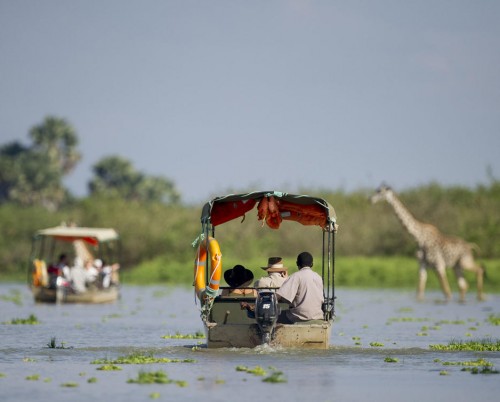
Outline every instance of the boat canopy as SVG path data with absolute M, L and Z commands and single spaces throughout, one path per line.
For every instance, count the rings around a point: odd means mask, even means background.
M 35 233 L 35 238 L 44 237 L 42 236 L 52 237 L 63 241 L 72 242 L 76 240 L 82 240 L 92 245 L 96 245 L 103 242 L 118 240 L 119 236 L 115 230 L 111 228 L 91 228 L 83 227 L 61 226 L 40 230 Z
M 326 201 L 320 198 L 303 195 L 296 195 L 275 191 L 261 191 L 242 194 L 232 194 L 215 198 L 205 204 L 202 210 L 201 221 L 203 225 L 210 223 L 213 227 L 243 216 L 257 205 L 257 218 L 266 222 L 268 226 L 277 230 L 283 220 L 295 221 L 305 225 L 317 225 L 328 231 L 334 231 L 336 219 L 334 208 Z

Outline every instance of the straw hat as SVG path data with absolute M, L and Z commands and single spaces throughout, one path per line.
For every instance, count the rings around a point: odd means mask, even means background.
M 268 265 L 265 267 L 260 267 L 263 269 L 267 271 L 268 272 L 279 272 L 286 271 L 289 269 L 283 265 L 283 259 L 280 257 L 270 257 L 268 260 Z

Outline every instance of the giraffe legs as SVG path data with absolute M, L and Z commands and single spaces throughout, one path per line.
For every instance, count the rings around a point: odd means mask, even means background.
M 417 296 L 417 300 L 419 301 L 423 301 L 427 278 L 427 267 L 424 260 L 421 257 L 424 255 L 421 253 L 416 253 L 419 258 L 419 276 L 418 281 Z
M 450 288 L 446 274 L 446 267 L 443 260 L 436 266 L 436 273 L 438 276 L 439 283 L 447 301 L 451 300 L 452 296 Z
M 461 303 L 465 302 L 465 296 L 469 286 L 464 276 L 463 270 L 461 266 L 459 265 L 458 265 L 454 267 L 455 276 L 456 276 L 460 295 L 459 296 L 459 300 Z

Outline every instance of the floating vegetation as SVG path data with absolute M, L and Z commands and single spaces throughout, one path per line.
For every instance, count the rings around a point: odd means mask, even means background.
M 21 306 L 22 304 L 22 297 L 21 293 L 19 289 L 10 289 L 9 291 L 10 295 L 0 295 L 0 300 L 8 301 L 12 302 L 17 305 Z
M 177 386 L 183 387 L 187 386 L 187 381 L 182 381 L 169 379 L 167 374 L 162 370 L 154 372 L 145 372 L 143 371 L 139 372 L 137 379 L 131 379 L 127 380 L 127 383 L 146 384 L 169 384 L 173 383 L 179 385 Z
M 60 346 L 57 346 L 56 343 L 56 337 L 52 337 L 50 341 L 47 345 L 48 348 L 61 349 L 70 349 L 73 347 L 67 347 L 65 346 L 65 342 L 61 342 Z
M 7 376 L 3 373 L 0 373 L 0 378 L 3 378 Z
M 443 370 L 439 372 L 439 375 L 444 376 L 450 375 L 449 374 L 449 372 L 445 370 Z
M 278 370 L 272 366 L 268 368 L 273 371 L 270 375 L 262 380 L 263 382 L 274 383 L 283 383 L 288 381 L 284 376 L 283 372 Z M 244 372 L 252 374 L 256 376 L 267 376 L 267 371 L 260 366 L 256 366 L 253 368 L 249 368 L 246 366 L 240 366 L 242 365 L 236 367 L 236 371 Z
M 78 387 L 78 383 L 74 382 L 65 382 L 67 383 L 63 383 L 62 382 L 61 387 L 73 388 Z
M 395 363 L 399 362 L 399 359 L 397 358 L 390 357 L 386 357 L 384 360 L 384 362 L 391 363 Z
M 443 364 L 441 365 L 450 366 L 460 366 L 479 367 L 477 366 L 492 367 L 493 365 L 494 364 L 490 362 L 485 360 L 486 359 L 479 358 L 479 359 L 472 361 L 452 362 L 445 361 L 441 363 Z
M 6 322 L 3 322 L 3 324 L 22 325 L 33 325 L 40 324 L 40 323 L 37 318 L 34 314 L 32 314 L 27 318 L 15 318 L 10 321 Z
M 161 337 L 164 339 L 205 339 L 205 335 L 202 331 L 198 331 L 194 334 L 181 334 L 177 332 L 175 335 L 165 335 Z
M 40 377 L 40 375 L 38 374 L 32 374 L 34 375 L 30 375 L 25 378 L 27 380 L 34 381 L 38 381 Z
M 373 347 L 383 347 L 384 345 L 383 343 L 377 342 L 370 342 L 369 345 Z
M 122 370 L 122 367 L 112 364 L 107 364 L 97 368 L 97 370 L 104 371 L 118 371 Z
M 91 377 L 86 381 L 89 383 L 97 383 L 98 379 L 95 377 Z
M 417 333 L 417 336 L 428 336 L 428 333 L 426 332 L 421 332 Z
M 388 322 L 425 322 L 430 320 L 426 318 L 407 317 L 394 317 L 388 319 Z
M 152 393 L 148 396 L 152 399 L 156 399 L 160 398 L 161 395 L 159 394 L 161 393 L 155 392 Z
M 127 356 L 123 356 L 113 360 L 105 359 L 98 359 L 91 362 L 91 364 L 140 364 L 163 363 L 192 363 L 197 361 L 193 359 L 182 359 L 160 358 L 156 358 L 151 354 L 145 355 L 137 353 L 134 353 Z
M 497 326 L 499 326 L 500 324 L 500 315 L 489 314 L 487 321 L 491 324 Z
M 413 308 L 409 307 L 402 307 L 396 311 L 399 311 L 397 312 L 405 313 L 409 313 L 413 312 Z
M 480 368 L 476 367 L 469 368 L 471 367 L 465 367 L 467 368 L 463 368 L 462 371 L 467 371 L 471 373 L 472 374 L 499 374 L 498 370 L 495 369 L 490 367 L 484 367 Z
M 263 382 L 272 383 L 285 383 L 288 381 L 287 380 L 284 376 L 283 372 L 279 371 L 275 371 L 277 372 L 273 372 L 269 377 L 265 378 L 262 380 Z
M 236 371 L 246 372 L 257 376 L 265 376 L 267 373 L 262 367 L 258 366 L 256 366 L 252 369 L 245 366 L 237 366 L 236 369 Z
M 482 339 L 482 340 L 458 341 L 450 341 L 447 345 L 439 344 L 429 345 L 430 348 L 435 350 L 452 351 L 500 351 L 500 340 Z
M 441 320 L 437 322 L 436 325 L 448 324 L 455 325 L 465 325 L 466 323 L 466 321 L 462 320 Z
M 36 360 L 32 358 L 26 357 L 24 359 L 23 357 L 23 362 L 36 362 Z

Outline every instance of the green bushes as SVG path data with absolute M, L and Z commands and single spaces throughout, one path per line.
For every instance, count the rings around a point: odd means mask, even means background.
M 58 225 L 62 222 L 74 222 L 81 226 L 113 227 L 120 233 L 122 240 L 122 263 L 126 280 L 128 270 L 139 265 L 160 281 L 172 281 L 185 274 L 180 267 L 191 266 L 195 252 L 191 244 L 201 231 L 200 218 L 202 205 L 190 206 L 168 206 L 158 203 L 127 202 L 120 199 L 89 197 L 75 202 L 56 213 L 37 207 L 21 207 L 11 204 L 0 204 L 0 271 L 2 278 L 13 277 L 24 279 L 31 246 L 31 237 L 37 229 Z M 447 188 L 432 184 L 400 192 L 399 196 L 417 220 L 434 224 L 444 233 L 461 237 L 479 245 L 481 258 L 500 258 L 500 182 L 493 181 L 490 185 L 471 189 L 459 187 Z M 382 275 L 376 266 L 380 260 L 371 259 L 369 263 L 356 256 L 384 257 L 389 256 L 404 256 L 414 266 L 415 242 L 402 227 L 388 204 L 371 205 L 369 200 L 372 190 L 360 190 L 355 192 L 303 190 L 304 193 L 325 198 L 334 206 L 338 216 L 339 231 L 335 242 L 338 257 L 352 257 L 350 264 L 359 264 L 359 270 L 372 269 L 371 274 Z M 290 256 L 292 262 L 299 251 L 308 250 L 317 256 L 321 255 L 321 231 L 314 227 L 306 227 L 285 221 L 279 231 L 272 230 L 257 221 L 257 211 L 252 209 L 242 223 L 239 218 L 215 229 L 227 265 L 250 260 L 256 269 L 265 263 L 270 255 Z M 177 274 L 171 274 L 172 267 L 179 267 Z M 344 281 L 339 271 L 338 281 Z M 408 264 L 400 261 L 389 264 Z M 159 265 L 170 269 L 158 269 Z M 394 279 L 398 275 L 388 275 Z

